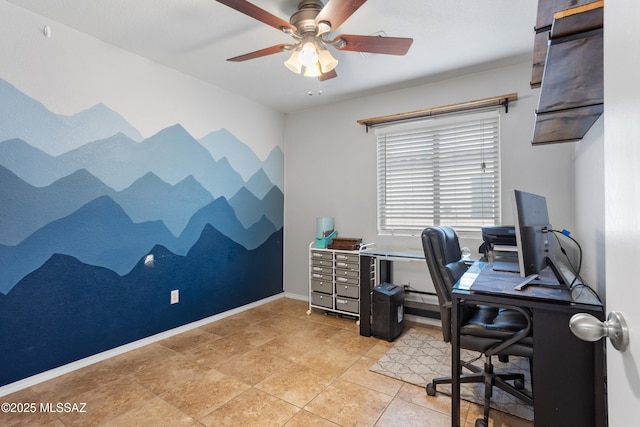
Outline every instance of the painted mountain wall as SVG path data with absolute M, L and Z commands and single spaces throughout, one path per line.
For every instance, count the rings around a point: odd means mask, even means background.
M 224 128 L 197 140 L 178 122 L 146 138 L 116 112 L 101 103 L 69 117 L 52 113 L 40 102 L 27 96 L 7 81 L 0 79 L 0 342 L 4 343 L 0 358 L 0 387 L 100 352 L 283 292 L 283 152 L 276 146 L 262 162 L 250 148 Z M 170 305 L 170 290 L 180 290 L 180 303 Z

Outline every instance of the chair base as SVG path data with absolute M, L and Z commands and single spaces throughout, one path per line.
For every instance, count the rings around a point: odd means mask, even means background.
M 517 390 L 523 390 L 525 386 L 524 381 L 524 376 L 521 374 L 500 374 L 496 376 L 505 381 L 514 380 L 514 386 L 507 384 L 507 387 Z M 427 384 L 426 391 L 429 396 L 436 396 L 436 386 L 439 384 L 450 384 L 453 382 L 449 376 L 445 378 L 438 378 L 433 380 L 433 382 Z M 482 383 L 485 381 L 485 377 L 484 373 L 479 375 L 465 375 L 460 378 L 460 383 Z M 510 392 L 510 390 L 505 390 L 506 392 Z
M 483 369 L 466 362 L 461 362 L 461 366 L 473 372 L 470 374 L 461 374 L 459 381 L 461 384 L 466 383 L 485 383 L 484 418 L 476 420 L 476 427 L 483 427 L 488 426 L 488 422 L 490 403 L 490 399 L 492 396 L 493 385 L 507 393 L 521 400 L 526 404 L 533 405 L 533 398 L 524 389 L 524 375 L 515 373 L 495 374 L 489 357 L 488 356 Z M 442 378 L 436 378 L 426 385 L 426 391 L 429 396 L 435 396 L 437 384 L 452 384 L 452 377 L 444 377 Z M 514 381 L 513 386 L 506 381 Z

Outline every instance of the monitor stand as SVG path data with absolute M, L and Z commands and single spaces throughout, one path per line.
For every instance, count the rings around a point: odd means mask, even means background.
M 517 259 L 515 261 L 511 260 L 503 261 L 505 260 L 497 260 L 493 262 L 493 270 L 498 271 L 518 273 L 520 272 L 520 268 Z
M 520 291 L 525 289 L 530 286 L 542 287 L 546 288 L 571 290 L 564 277 L 553 262 L 547 258 L 547 267 L 538 274 L 532 274 L 524 278 L 522 282 L 521 282 L 513 288 Z

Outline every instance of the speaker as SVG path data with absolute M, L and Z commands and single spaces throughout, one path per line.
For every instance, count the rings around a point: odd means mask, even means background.
M 385 339 L 390 342 L 396 338 L 403 332 L 404 326 L 404 300 L 405 294 L 403 288 L 389 283 L 383 283 L 373 288 L 373 317 L 372 334 L 379 338 Z

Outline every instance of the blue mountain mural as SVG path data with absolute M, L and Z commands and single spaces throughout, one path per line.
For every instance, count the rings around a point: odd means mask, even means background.
M 0 292 L 6 293 L 27 274 L 41 266 L 52 254 L 65 254 L 74 256 L 86 264 L 107 267 L 121 275 L 129 272 L 139 258 L 143 256 L 156 244 L 169 244 L 175 239 L 161 221 L 146 222 L 137 224 L 133 223 L 123 210 L 109 196 L 101 196 L 68 216 L 50 223 L 43 227 L 16 246 L 0 246 L 0 263 L 3 267 L 0 279 Z
M 213 196 L 232 197 L 244 184 L 238 173 L 233 170 L 225 158 L 217 162 L 211 156 L 207 150 L 203 147 L 179 125 L 174 125 L 139 143 L 132 140 L 124 134 L 117 134 L 111 137 L 89 143 L 56 157 L 49 156 L 41 151 L 28 146 L 23 140 L 13 140 L 5 141 L 0 144 L 1 165 L 11 170 L 19 177 L 35 186 L 49 185 L 53 182 L 79 169 L 86 169 L 104 183 L 115 190 L 120 191 L 148 173 L 152 172 L 169 184 L 175 184 L 191 175 Z M 30 159 L 35 159 L 35 165 L 30 165 Z M 51 169 L 52 175 L 46 174 Z
M 273 186 L 273 185 L 269 180 L 263 169 L 259 169 L 249 180 L 246 184 L 246 188 L 254 194 L 257 198 L 262 199 L 266 194 Z
M 232 197 L 244 184 L 239 174 L 233 170 L 225 159 L 216 162 L 207 150 L 203 147 L 180 125 L 174 125 L 161 131 L 139 143 L 132 141 L 121 134 L 113 137 L 89 143 L 79 148 L 59 156 L 62 162 L 85 168 L 106 184 L 117 190 L 121 190 L 150 171 L 170 184 L 174 184 L 191 175 L 210 193 L 215 197 Z M 113 165 L 120 165 L 115 169 Z
M 284 226 L 284 195 L 278 187 L 273 187 L 265 196 L 261 201 L 260 206 L 264 211 L 265 217 L 271 221 L 278 230 Z
M 284 154 L 280 148 L 281 147 L 276 146 L 270 153 L 264 161 L 262 168 L 265 173 L 273 183 L 279 187 L 281 191 L 284 191 L 284 177 L 283 173 L 284 169 Z
M 108 268 L 122 275 L 128 273 L 139 258 L 145 255 L 154 244 L 161 244 L 177 254 L 185 254 L 198 238 L 201 231 L 208 224 L 224 231 L 225 235 L 249 250 L 256 248 L 278 229 L 265 215 L 278 211 L 283 196 L 275 186 L 270 200 L 272 208 L 257 200 L 250 206 L 257 212 L 262 212 L 261 217 L 246 229 L 238 219 L 233 209 L 224 198 L 217 199 L 197 211 L 190 219 L 182 234 L 177 238 L 168 230 L 162 221 L 149 221 L 134 223 L 122 208 L 109 196 L 100 196 L 66 217 L 49 223 L 15 246 L 0 245 L 0 263 L 3 267 L 0 273 L 0 292 L 6 294 L 24 277 L 55 253 L 73 256 L 88 264 Z
M 203 227 L 208 224 L 213 226 L 219 230 L 224 230 L 223 234 L 248 249 L 254 249 L 264 242 L 277 229 L 264 215 L 248 229 L 243 226 L 236 216 L 234 211 L 225 198 L 219 198 L 210 204 L 204 207 L 194 214 L 186 228 L 179 238 L 177 244 L 172 247 L 174 252 L 183 254 L 185 250 L 193 245 Z
M 104 138 L 120 132 L 135 140 L 142 140 L 140 133 L 128 123 L 121 116 L 102 104 L 98 104 L 91 108 L 72 116 L 65 116 L 52 113 L 41 103 L 27 96 L 5 80 L 0 78 L 0 132 L 0 141 L 18 138 L 28 141 L 32 145 L 51 155 L 57 155 L 78 147 L 90 141 Z
M 199 139 L 200 144 L 206 148 L 217 162 L 225 157 L 229 163 L 241 176 L 246 181 L 262 166 L 260 160 L 248 146 L 240 141 L 235 136 L 225 129 L 221 129 L 210 133 L 204 137 Z
M 60 179 L 71 174 L 76 170 L 81 168 L 70 164 L 66 164 L 54 157 L 30 145 L 23 140 L 18 138 L 0 142 L 0 165 L 10 170 L 27 183 L 37 187 L 47 186 Z
M 180 124 L 172 125 L 145 139 L 120 116 L 101 104 L 71 116 L 59 116 L 0 78 L 0 342 L 4 343 L 0 358 L 0 386 L 127 343 L 282 292 L 283 236 L 283 154 L 278 146 L 261 162 L 250 148 L 224 129 L 210 134 L 205 142 L 196 141 Z M 180 304 L 169 305 L 169 296 L 172 289 L 180 289 Z M 143 262 L 151 254 L 154 262 Z
M 168 163 L 164 165 L 162 159 L 155 165 L 150 154 L 158 148 L 154 143 L 155 136 L 143 141 L 148 145 L 142 146 L 123 134 L 117 134 L 103 140 L 93 142 L 81 148 L 57 157 L 51 156 L 20 139 L 13 139 L 0 142 L 0 165 L 10 170 L 26 182 L 37 187 L 47 186 L 60 179 L 80 169 L 86 169 L 105 184 L 116 190 L 122 190 L 151 171 L 168 183 L 175 183 L 191 175 L 195 177 L 210 194 L 230 198 L 245 184 L 260 199 L 275 183 L 282 191 L 282 177 L 272 180 L 266 171 L 270 169 L 273 176 L 278 167 L 282 176 L 283 159 L 281 150 L 277 146 L 264 162 L 263 167 L 257 169 L 246 184 L 231 167 L 226 157 L 217 162 L 205 152 L 193 146 L 194 151 L 204 157 L 199 165 Z M 182 127 L 177 126 L 173 134 L 174 142 L 168 150 L 175 149 L 184 141 L 195 141 Z M 122 165 L 124 169 L 119 173 L 113 169 L 113 164 Z M 216 180 L 207 187 L 202 184 L 209 180 Z
M 269 181 L 276 185 L 283 191 L 283 176 L 282 172 L 284 165 L 284 157 L 280 147 L 275 147 L 264 162 L 261 162 L 250 148 L 225 129 L 221 129 L 213 132 L 198 140 L 208 150 L 216 161 L 226 158 L 229 163 L 241 176 L 246 181 L 260 169 L 265 173 Z
M 119 192 L 114 191 L 83 168 L 45 187 L 35 187 L 23 181 L 6 168 L 0 166 L 0 181 L 4 184 L 0 188 L 0 244 L 15 245 L 44 225 L 71 213 L 86 203 L 102 195 L 108 195 L 121 206 L 134 222 L 162 220 L 176 237 L 181 233 L 191 217 L 197 210 L 213 201 L 212 197 L 191 175 L 173 186 L 161 180 L 154 173 L 149 173 L 136 181 L 129 187 Z
M 140 222 L 154 220 L 162 220 L 169 230 L 176 236 L 180 235 L 194 213 L 214 200 L 212 195 L 191 175 L 174 185 L 169 184 L 159 178 L 154 173 L 149 172 L 126 189 L 113 195 L 113 199 L 121 206 L 134 222 Z
M 16 245 L 34 232 L 47 224 L 70 214 L 88 202 L 103 195 L 113 196 L 116 192 L 83 169 L 77 171 L 56 181 L 47 187 L 36 187 L 24 181 L 4 167 L 0 166 L 0 231 L 0 244 L 7 245 Z
M 3 350 L 0 354 L 0 384 L 6 384 L 145 337 L 189 323 L 282 292 L 282 230 L 275 233 L 256 250 L 247 250 L 224 236 L 211 226 L 206 226 L 187 256 L 179 256 L 159 245 L 150 249 L 156 260 L 153 267 L 148 267 L 140 260 L 132 271 L 123 277 L 108 269 L 87 265 L 68 255 L 53 255 L 39 268 L 28 276 L 8 295 L 0 295 L 0 336 L 3 340 Z M 180 304 L 168 304 L 171 289 L 180 289 Z
M 284 219 L 282 207 L 284 203 L 284 194 L 276 187 L 272 187 L 262 200 L 258 199 L 254 194 L 245 188 L 238 191 L 234 197 L 229 200 L 229 203 L 235 211 L 235 215 L 244 227 L 249 227 L 259 221 L 261 217 L 265 216 L 277 229 L 282 228 Z

